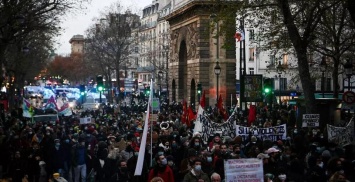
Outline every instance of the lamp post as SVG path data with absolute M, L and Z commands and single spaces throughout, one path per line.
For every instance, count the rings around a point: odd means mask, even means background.
M 211 14 L 210 16 L 210 20 L 211 18 L 216 24 L 216 66 L 214 67 L 214 71 L 217 79 L 216 82 L 217 82 L 216 89 L 217 93 L 217 97 L 216 98 L 218 103 L 219 91 L 219 76 L 221 72 L 221 67 L 219 65 L 219 25 L 218 21 L 217 16 L 216 14 Z
M 279 80 L 279 105 L 283 104 L 282 103 L 281 94 L 281 76 L 283 69 L 282 64 L 281 66 L 281 62 L 280 60 L 277 67 L 277 71 Z
M 216 99 L 217 97 L 217 101 L 218 103 L 219 91 L 219 76 L 221 72 L 221 66 L 220 68 L 219 63 L 217 60 L 216 65 L 214 68 L 214 72 L 216 76 L 216 83 L 217 81 L 216 87 L 217 95 Z
M 344 67 L 345 73 L 348 79 L 348 90 L 349 90 L 351 89 L 350 84 L 351 86 L 350 82 L 351 76 L 352 76 L 353 66 L 352 61 L 351 63 L 350 59 L 347 59 L 346 64 L 345 62 Z
M 162 90 L 161 83 L 162 85 L 162 80 L 161 82 L 163 73 L 160 69 L 158 73 L 159 79 L 159 99 L 160 99 Z
M 320 64 L 320 68 L 322 72 L 321 85 L 322 97 L 324 98 L 325 96 L 324 91 L 325 93 L 324 89 L 325 91 L 325 72 L 327 68 L 326 59 L 325 55 L 324 57 L 323 55 L 322 60 Z

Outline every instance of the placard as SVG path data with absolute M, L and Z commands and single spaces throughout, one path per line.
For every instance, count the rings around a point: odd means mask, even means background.
M 230 159 L 225 161 L 224 163 L 225 177 L 225 181 L 228 182 L 264 182 L 263 167 L 262 160 L 254 158 L 245 158 L 243 159 Z
M 272 127 L 264 128 L 250 127 L 246 127 L 238 125 L 236 125 L 236 134 L 237 136 L 241 136 L 244 142 L 248 138 L 250 134 L 254 136 L 255 136 L 261 140 L 272 140 L 270 141 L 284 140 L 287 138 L 286 133 L 287 129 L 286 128 L 286 124 L 281 125 Z
M 302 127 L 319 127 L 319 121 L 320 115 L 318 114 L 303 114 L 302 123 Z
M 243 75 L 244 84 L 241 85 L 244 87 L 244 93 L 241 93 L 241 95 L 243 102 L 263 102 L 262 82 L 263 78 L 262 75 Z
M 353 117 L 346 127 L 338 127 L 330 125 L 327 125 L 327 129 L 328 139 L 329 142 L 333 142 L 337 144 L 342 147 L 348 145 L 350 145 L 354 140 L 354 122 Z
M 83 117 L 85 118 L 80 118 L 80 124 L 89 124 L 94 122 L 94 119 L 90 117 Z

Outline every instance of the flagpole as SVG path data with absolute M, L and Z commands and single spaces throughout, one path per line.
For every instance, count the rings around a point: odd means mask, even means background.
M 153 146 L 152 148 L 153 142 L 153 122 L 150 118 L 150 137 L 151 135 L 150 140 L 150 152 L 151 150 L 150 155 L 150 167 L 152 167 L 153 163 L 152 164 L 153 158 Z M 151 84 L 150 88 L 151 88 L 150 94 L 152 95 L 149 96 L 148 107 L 152 106 L 151 105 L 151 101 L 153 94 L 153 81 L 151 78 Z M 151 112 L 152 115 L 153 113 L 153 109 L 149 112 Z M 149 114 L 148 112 L 147 114 Z

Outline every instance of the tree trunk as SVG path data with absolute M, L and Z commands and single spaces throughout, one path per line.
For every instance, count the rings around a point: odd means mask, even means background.
M 349 12 L 353 22 L 355 23 L 355 1 L 353 0 L 347 0 L 347 8 Z
M 300 77 L 304 95 L 305 98 L 305 102 L 306 112 L 311 114 L 313 113 L 317 113 L 316 106 L 315 97 L 314 92 L 315 94 L 315 86 L 310 74 L 309 69 L 307 58 L 307 52 L 306 48 L 302 47 L 295 47 L 298 60 L 298 69 Z
M 333 98 L 338 98 L 339 95 L 339 91 L 340 89 L 338 81 L 339 81 L 338 75 L 339 77 L 339 72 L 338 67 L 339 69 L 339 62 L 341 61 L 337 60 L 332 61 L 334 62 L 334 70 L 332 72 L 333 92 Z
M 311 78 L 309 70 L 308 60 L 307 55 L 308 41 L 308 37 L 305 37 L 305 32 L 302 37 L 299 33 L 292 14 L 288 0 L 277 0 L 279 8 L 283 17 L 283 21 L 288 31 L 289 37 L 291 41 L 296 52 L 297 59 L 298 65 L 298 70 L 301 81 L 302 86 L 305 99 L 306 113 L 317 113 L 315 99 L 314 91 L 315 93 L 314 83 Z M 312 23 L 314 22 L 309 22 Z

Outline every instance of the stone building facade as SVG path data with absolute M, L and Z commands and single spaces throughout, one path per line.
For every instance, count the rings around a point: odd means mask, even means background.
M 236 96 L 236 71 L 235 49 L 227 50 L 221 48 L 217 50 L 215 33 L 211 28 L 212 19 L 210 19 L 211 11 L 211 4 L 206 3 L 206 1 L 190 1 L 176 9 L 165 18 L 169 22 L 170 28 L 169 80 L 171 92 L 169 93 L 170 100 L 179 102 L 185 99 L 189 104 L 197 106 L 199 102 L 197 92 L 197 84 L 201 82 L 202 88 L 206 95 L 206 106 L 214 106 L 217 102 L 217 95 L 216 90 L 217 77 L 214 72 L 214 68 L 216 65 L 217 55 L 222 72 L 219 76 L 219 94 L 223 98 L 225 106 L 236 105 L 235 95 Z M 223 38 L 219 37 L 219 48 L 223 43 Z

